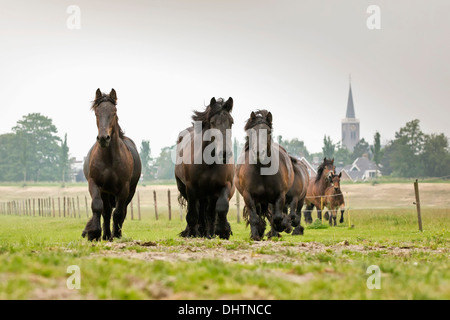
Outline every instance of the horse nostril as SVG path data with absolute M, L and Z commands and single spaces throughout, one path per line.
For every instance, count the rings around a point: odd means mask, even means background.
M 106 138 L 106 139 L 108 142 L 111 138 L 109 134 Z

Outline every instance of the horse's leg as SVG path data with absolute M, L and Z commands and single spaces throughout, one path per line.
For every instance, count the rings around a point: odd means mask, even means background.
M 314 204 L 312 203 L 308 203 L 304 211 L 304 215 L 305 223 L 311 224 L 312 222 L 312 211 L 314 207 Z
M 96 240 L 100 240 L 101 234 L 101 229 L 100 218 L 103 211 L 103 203 L 100 190 L 93 180 L 89 178 L 89 190 L 92 200 L 91 207 L 93 215 L 86 225 L 85 229 L 82 233 L 82 237 L 85 237 L 87 235 L 89 241 Z
M 203 237 L 211 238 L 213 231 L 211 227 L 210 214 L 209 212 L 210 208 L 209 199 L 201 199 L 203 200 L 199 200 L 199 213 L 197 225 L 198 225 L 198 236 Z
M 322 211 L 325 220 L 329 220 L 331 216 L 331 214 L 329 214 L 330 209 L 329 211 L 327 207 L 326 211 L 324 208 L 323 213 Z
M 123 223 L 126 217 L 127 211 L 127 205 L 128 205 L 127 201 L 129 194 L 129 183 L 126 183 L 119 194 L 116 198 L 116 207 L 113 214 L 113 224 L 112 237 L 118 238 L 122 238 L 122 229 Z
M 111 199 L 111 195 L 106 193 L 102 193 L 101 196 L 103 203 L 103 209 L 102 213 L 103 219 L 103 234 L 102 239 L 105 240 L 111 240 L 111 235 L 110 222 L 112 210 Z
M 217 215 L 217 221 L 215 221 L 215 229 L 214 233 L 222 239 L 228 239 L 232 233 L 230 224 L 227 220 L 227 216 L 229 209 L 229 203 L 228 199 L 231 190 L 231 186 L 227 184 L 221 191 L 215 205 L 214 217 Z
M 333 218 L 334 208 L 332 208 L 325 213 L 328 214 L 328 216 L 325 216 L 324 214 L 324 218 L 326 218 L 329 222 L 329 226 L 333 226 L 332 225 Z M 329 215 L 328 213 L 329 211 Z
M 337 221 L 337 212 L 338 208 L 337 207 L 335 208 L 334 209 L 332 213 L 333 215 L 334 226 L 338 225 L 337 224 L 336 219 Z
M 297 209 L 299 202 L 299 197 L 294 197 L 291 202 L 289 207 L 290 207 L 289 217 L 291 221 L 291 225 L 295 228 L 300 224 L 300 217 L 302 217 L 298 214 Z
M 186 219 L 187 225 L 184 231 L 180 232 L 180 236 L 185 237 L 197 237 L 200 235 L 198 230 L 198 226 L 199 212 L 200 202 L 193 191 L 188 187 L 187 194 L 187 210 Z
M 304 202 L 304 198 L 302 199 L 300 199 L 297 203 L 296 212 L 298 221 L 298 225 L 297 225 L 292 233 L 292 235 L 303 235 L 304 231 L 304 229 L 301 225 L 301 211 L 303 207 Z
M 245 204 L 249 213 L 249 220 L 251 232 L 250 237 L 251 239 L 256 241 L 260 241 L 262 238 L 260 230 L 261 229 L 261 225 L 260 221 L 261 219 L 257 213 L 256 209 L 256 205 L 250 194 L 246 191 L 245 190 L 243 196 Z M 264 229 L 262 230 L 263 232 L 261 233 L 264 233 Z
M 345 209 L 345 205 L 341 205 L 341 217 L 339 222 L 342 223 L 344 222 L 344 215 Z
M 282 208 L 283 210 L 285 199 L 285 194 L 283 191 L 279 196 L 275 202 L 273 210 L 274 210 L 273 215 L 273 225 L 276 231 L 281 232 L 289 230 L 290 233 L 291 227 L 291 226 L 286 215 L 283 215 Z
M 273 237 L 281 237 L 281 234 L 277 231 L 275 229 L 273 223 L 273 207 L 271 204 L 265 203 L 263 204 L 261 204 L 261 216 L 263 217 L 267 217 L 268 221 L 269 219 L 270 226 L 270 230 L 266 235 L 268 239 L 271 239 Z

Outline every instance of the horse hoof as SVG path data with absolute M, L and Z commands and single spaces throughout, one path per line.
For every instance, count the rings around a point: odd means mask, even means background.
M 250 240 L 257 241 L 261 241 L 261 237 L 258 235 L 251 234 L 250 238 L 252 239 Z
M 84 236 L 86 236 L 87 233 L 87 239 L 90 241 L 100 241 L 101 235 L 101 230 L 95 230 L 93 231 L 83 231 Z
M 295 228 L 293 232 L 292 231 L 292 235 L 303 235 L 304 233 L 304 228 L 302 226 L 298 226 L 300 227 Z
M 283 219 L 283 217 L 275 217 L 273 220 L 273 225 L 274 229 L 278 232 L 282 232 L 286 229 Z

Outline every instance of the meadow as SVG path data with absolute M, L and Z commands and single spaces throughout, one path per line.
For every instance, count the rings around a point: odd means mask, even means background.
M 346 212 L 344 223 L 332 228 L 318 222 L 306 227 L 303 237 L 283 233 L 281 238 L 254 242 L 249 239 L 249 229 L 241 219 L 238 224 L 235 199 L 231 200 L 229 218 L 233 233 L 229 240 L 213 239 L 183 239 L 177 234 L 185 228 L 184 218 L 180 219 L 174 185 L 140 186 L 142 220 L 125 220 L 122 240 L 90 242 L 80 237 L 88 217 L 84 214 L 79 217 L 53 217 L 0 215 L 0 299 L 273 299 L 282 300 L 306 299 L 450 299 L 450 183 L 420 183 L 423 226 L 423 232 L 419 232 L 412 184 L 383 183 L 378 185 L 360 184 L 342 186 L 350 209 L 350 223 Z M 43 196 L 84 196 L 87 191 L 85 185 L 72 185 L 65 187 L 40 185 L 36 186 L 0 186 L 0 201 Z M 79 269 L 79 289 L 70 289 L 71 265 Z M 372 288 L 372 274 L 370 265 L 380 269 L 379 289 Z M 167 189 L 172 189 L 172 221 L 167 218 Z M 157 191 L 159 220 L 155 219 L 152 194 Z

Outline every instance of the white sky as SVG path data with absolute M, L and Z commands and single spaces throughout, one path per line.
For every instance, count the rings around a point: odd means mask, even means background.
M 153 156 L 158 156 L 160 148 L 174 143 L 178 132 L 190 125 L 192 110 L 203 108 L 213 96 L 234 99 L 234 136 L 242 141 L 244 136 L 243 126 L 251 111 L 258 108 L 267 108 L 273 113 L 275 135 L 303 140 L 310 152 L 320 152 L 324 135 L 330 135 L 334 143 L 340 140 L 341 120 L 345 115 L 348 91 L 348 77 L 351 72 L 356 116 L 361 121 L 361 135 L 371 144 L 376 130 L 380 131 L 383 141 L 393 138 L 395 132 L 408 121 L 419 117 L 423 132 L 450 134 L 449 117 L 450 85 L 450 0 L 416 1 L 411 0 L 379 1 L 375 0 L 247 1 L 228 0 L 154 1 L 0 1 L 0 134 L 8 132 L 24 114 L 39 112 L 53 119 L 61 137 L 67 132 L 71 155 L 80 159 L 87 153 L 97 134 L 94 115 L 89 109 L 97 88 L 108 93 L 112 87 L 117 91 L 120 126 L 139 146 L 143 138 L 149 140 Z M 381 8 L 381 30 L 370 30 L 366 27 L 367 7 L 373 3 Z M 81 10 L 81 30 L 71 30 L 66 27 L 68 5 L 78 5 Z

